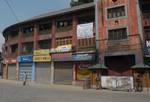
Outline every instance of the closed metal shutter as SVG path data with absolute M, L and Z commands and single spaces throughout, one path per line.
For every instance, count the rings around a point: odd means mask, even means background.
M 8 67 L 8 80 L 16 80 L 16 64 L 9 64 Z
M 32 69 L 33 63 L 20 63 L 19 66 L 19 80 L 23 80 L 24 78 L 24 74 L 26 71 L 27 76 L 27 80 L 31 80 L 32 78 Z
M 54 65 L 55 69 L 54 74 L 54 83 L 57 84 L 62 84 L 71 85 L 72 83 L 72 69 L 73 67 L 71 62 L 56 62 Z
M 51 68 L 50 63 L 37 63 L 35 64 L 36 72 L 36 82 L 41 83 L 46 83 L 46 84 L 50 83 L 51 77 L 51 73 L 50 66 Z

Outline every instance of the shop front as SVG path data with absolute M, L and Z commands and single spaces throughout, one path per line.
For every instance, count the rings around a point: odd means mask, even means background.
M 62 53 L 56 53 L 51 55 L 52 57 L 52 62 L 54 62 L 54 83 L 57 84 L 62 84 L 71 85 L 73 80 L 73 68 L 72 57 L 72 53 L 66 52 Z
M 35 74 L 36 78 L 35 79 L 37 83 L 49 84 L 51 81 L 51 58 L 49 54 L 49 50 L 37 50 L 35 51 L 34 52 L 33 61 L 35 64 Z
M 27 80 L 32 81 L 36 80 L 35 79 L 35 63 L 34 65 L 32 55 L 24 55 L 20 56 L 17 58 L 19 67 L 18 70 L 18 76 L 19 80 L 24 80 L 25 74 L 27 74 Z
M 91 82 L 91 85 L 95 84 L 95 79 L 94 81 L 95 77 L 95 73 L 92 73 L 92 71 L 88 69 L 89 67 L 95 63 L 95 53 L 74 53 L 72 56 L 73 64 L 74 62 L 74 82 L 73 82 L 75 85 L 82 86 L 83 82 L 85 78 L 90 78 Z
M 106 56 L 105 59 L 105 64 L 108 68 L 108 76 L 132 76 L 132 71 L 131 66 L 135 65 L 136 61 L 135 59 L 135 55 L 123 55 L 121 56 Z
M 12 80 L 16 80 L 17 78 L 17 66 L 16 61 L 17 63 L 16 59 L 15 59 L 9 58 L 11 59 L 7 59 L 4 61 L 3 70 L 3 78 L 5 79 Z

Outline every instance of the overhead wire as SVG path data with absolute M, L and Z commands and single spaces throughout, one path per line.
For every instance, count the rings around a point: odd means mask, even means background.
M 7 5 L 9 8 L 13 16 L 15 17 L 16 21 L 19 21 L 19 19 L 16 14 L 13 8 L 10 4 L 8 0 L 3 0 Z

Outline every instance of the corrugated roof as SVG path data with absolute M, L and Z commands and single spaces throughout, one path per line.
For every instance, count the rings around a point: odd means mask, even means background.
M 54 16 L 58 15 L 65 14 L 77 11 L 79 11 L 79 10 L 88 8 L 93 7 L 96 5 L 92 2 L 93 3 L 89 3 L 77 6 L 64 9 L 57 11 L 55 11 L 43 14 L 39 15 L 27 20 L 14 24 L 6 28 L 3 32 L 3 35 L 5 31 L 9 29 L 18 25 L 19 25 L 30 22 L 45 18 Z

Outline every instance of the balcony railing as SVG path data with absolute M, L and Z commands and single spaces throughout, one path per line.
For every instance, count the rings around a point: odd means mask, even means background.
M 52 33 L 51 32 L 51 30 L 41 30 L 43 31 L 39 31 L 39 35 L 44 35 Z
M 65 27 L 57 28 L 57 32 L 63 32 L 68 31 L 72 29 L 72 26 L 67 26 L 69 27 Z
M 137 49 L 141 49 L 142 48 L 141 44 L 142 46 L 141 41 L 141 40 L 139 36 L 140 35 L 135 35 L 131 36 L 128 36 L 128 39 L 124 40 L 112 41 L 106 40 L 108 39 L 102 41 L 101 43 L 105 44 L 101 46 L 105 46 L 103 50 L 106 52 L 104 53 L 110 53 L 121 52 L 128 51 L 126 52 L 132 51 L 136 51 Z

